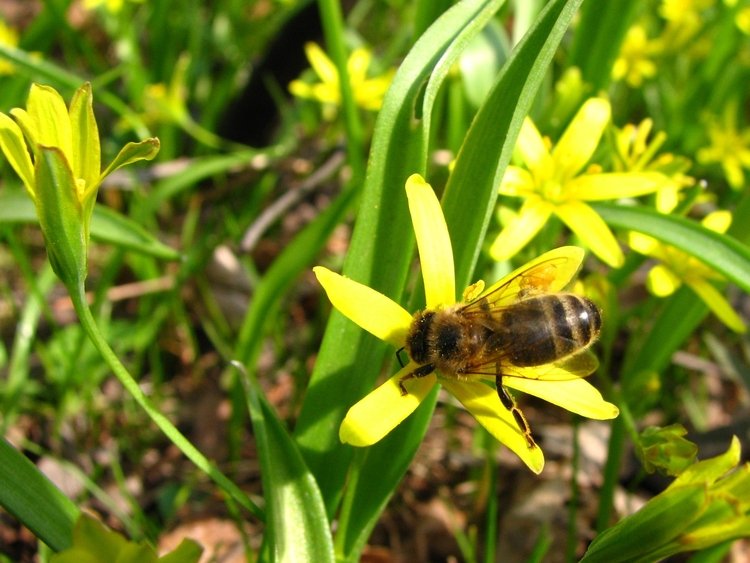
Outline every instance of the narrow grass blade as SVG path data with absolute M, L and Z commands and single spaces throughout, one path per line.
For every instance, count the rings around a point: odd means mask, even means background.
M 56 552 L 65 549 L 71 544 L 73 528 L 79 514 L 78 508 L 25 457 L 4 439 L 0 440 L 0 505 L 33 532 L 39 538 Z
M 367 174 L 357 219 L 343 273 L 399 302 L 404 289 L 413 254 L 414 241 L 404 187 L 407 177 L 414 173 L 423 173 L 426 165 L 429 118 L 434 100 L 427 91 L 429 80 L 443 78 L 458 52 L 445 53 L 457 39 L 467 41 L 476 34 L 501 3 L 497 0 L 468 0 L 455 5 L 418 40 L 398 70 L 377 120 Z M 297 439 L 307 463 L 320 485 L 330 516 L 338 503 L 353 451 L 339 442 L 338 428 L 346 410 L 372 387 L 388 351 L 383 344 L 334 311 L 330 319 L 296 429 Z M 408 449 L 416 447 L 412 440 Z
M 177 260 L 180 256 L 178 252 L 162 243 L 138 224 L 127 217 L 111 209 L 101 205 L 96 205 L 93 213 L 91 227 L 91 236 L 97 240 L 167 260 Z M 0 195 L 0 222 L 12 223 L 16 222 L 37 223 L 37 215 L 32 201 L 26 193 L 3 191 Z
M 322 497 L 314 478 L 306 466 L 295 442 L 264 398 L 256 382 L 243 372 L 242 377 L 262 469 L 261 473 L 266 504 L 266 530 L 264 540 L 272 552 L 274 561 L 313 561 L 323 563 L 334 561 L 331 532 Z
M 476 117 L 462 148 L 443 200 L 443 205 L 454 248 L 458 288 L 467 285 L 495 202 L 498 182 L 510 158 L 518 131 L 555 51 L 580 2 L 559 0 L 548 5 L 533 28 L 511 57 Z M 432 412 L 433 403 L 426 400 L 420 408 L 384 440 L 371 448 L 354 483 L 353 500 L 346 501 L 351 507 L 346 527 L 343 552 L 348 560 L 354 560 L 367 539 L 381 512 L 408 466 L 424 434 Z
M 641 232 L 694 256 L 746 291 L 750 293 L 750 249 L 746 246 L 729 236 L 709 230 L 698 223 L 679 216 L 661 214 L 654 210 L 644 207 L 628 207 L 611 204 L 596 203 L 592 205 L 610 226 Z

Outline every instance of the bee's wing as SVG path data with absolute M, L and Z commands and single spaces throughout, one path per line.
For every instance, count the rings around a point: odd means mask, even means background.
M 485 314 L 495 309 L 501 308 L 533 295 L 558 292 L 565 288 L 575 276 L 580 268 L 584 254 L 583 250 L 577 247 L 568 246 L 555 249 L 540 256 L 536 259 L 515 270 L 491 286 L 462 309 L 462 313 L 466 314 L 479 313 Z
M 523 367 L 509 366 L 507 369 L 503 368 L 507 377 L 516 377 L 528 379 L 542 379 L 548 381 L 565 381 L 578 378 L 585 377 L 593 373 L 599 367 L 599 362 L 597 358 L 590 350 L 586 349 L 573 354 L 555 362 L 533 367 Z
M 486 377 L 494 377 L 498 375 L 528 379 L 552 381 L 565 381 L 588 376 L 598 368 L 599 362 L 597 358 L 589 349 L 585 349 L 551 363 L 528 367 L 515 366 L 507 362 L 505 357 L 502 353 L 498 353 L 497 357 L 479 364 L 468 366 L 462 376 L 469 378 L 473 376 Z

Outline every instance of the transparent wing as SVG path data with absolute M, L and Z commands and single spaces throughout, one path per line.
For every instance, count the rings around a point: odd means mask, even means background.
M 458 377 L 467 379 L 480 378 L 494 378 L 499 372 L 503 377 L 507 377 L 551 381 L 563 381 L 586 377 L 594 372 L 599 367 L 599 361 L 590 349 L 584 349 L 556 361 L 538 366 L 524 367 L 514 366 L 506 360 L 504 354 L 500 353 L 489 361 L 485 361 L 481 364 L 471 365 Z
M 486 315 L 487 313 L 540 293 L 550 293 L 559 292 L 567 286 L 579 271 L 584 255 L 583 250 L 577 247 L 568 246 L 558 248 L 544 254 L 509 274 L 491 286 L 462 309 L 462 314 L 468 315 L 481 314 Z

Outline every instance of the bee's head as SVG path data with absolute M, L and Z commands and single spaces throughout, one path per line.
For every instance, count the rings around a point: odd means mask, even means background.
M 405 347 L 411 359 L 417 363 L 422 364 L 428 361 L 429 348 L 428 341 L 433 318 L 435 314 L 434 311 L 425 310 L 415 313 L 413 320 L 406 338 Z

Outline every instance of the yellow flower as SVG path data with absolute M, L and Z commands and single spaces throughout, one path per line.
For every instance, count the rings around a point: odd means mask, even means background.
M 742 334 L 746 329 L 743 322 L 731 306 L 711 282 L 723 280 L 722 276 L 693 256 L 641 233 L 631 232 L 629 236 L 629 246 L 637 252 L 652 257 L 660 262 L 648 272 L 646 284 L 649 291 L 659 297 L 669 296 L 684 283 L 691 288 L 718 318 L 731 329 Z M 727 230 L 731 222 L 731 214 L 727 211 L 716 211 L 706 216 L 702 222 L 706 228 L 722 233 Z
M 543 453 L 519 424 L 520 411 L 513 412 L 504 406 L 494 388 L 479 380 L 481 376 L 474 374 L 474 378 L 431 372 L 415 378 L 413 373 L 419 366 L 411 360 L 408 365 L 353 406 L 348 412 L 340 428 L 341 441 L 357 446 L 368 446 L 380 440 L 409 415 L 427 395 L 438 381 L 465 406 L 492 435 L 514 452 L 535 472 L 541 472 L 544 462 Z M 422 267 L 427 310 L 439 310 L 456 303 L 453 258 L 450 239 L 440 205 L 432 189 L 420 176 L 415 174 L 406 181 L 406 190 Z M 335 307 L 342 313 L 367 331 L 398 348 L 403 348 L 415 318 L 394 301 L 372 289 L 321 267 L 316 267 L 314 271 Z M 580 376 L 588 374 L 597 367 L 593 361 L 576 373 L 558 363 L 532 368 L 519 368 L 503 377 L 503 384 L 511 388 L 537 396 L 583 416 L 600 419 L 617 417 L 618 411 L 615 406 L 603 400 L 600 393 Z M 550 291 L 560 291 L 575 276 L 583 257 L 583 250 L 573 247 L 563 247 L 546 254 L 482 292 L 483 284 L 473 284 L 464 294 L 464 302 L 487 295 L 505 284 L 516 284 L 516 295 L 522 288 L 516 275 L 527 268 L 554 261 L 559 265 L 550 275 Z M 402 386 L 405 377 L 407 394 L 402 394 Z
M 742 33 L 746 35 L 750 35 L 750 7 L 745 7 L 740 9 L 737 13 L 735 17 L 735 23 Z
M 124 5 L 125 0 L 84 0 L 83 5 L 84 9 L 89 10 L 93 10 L 103 6 L 106 11 L 114 15 L 118 14 L 120 12 Z M 144 0 L 129 0 L 132 2 L 140 3 Z
M 739 131 L 737 123 L 737 103 L 727 104 L 723 120 L 711 119 L 708 125 L 709 146 L 697 151 L 697 160 L 702 164 L 708 164 L 717 163 L 721 165 L 726 179 L 731 188 L 738 190 L 745 186 L 745 175 L 742 168 L 750 168 L 750 129 Z
M 14 108 L 10 112 L 13 118 L 0 112 L 0 148 L 22 181 L 35 206 L 51 262 L 58 276 L 67 284 L 74 283 L 81 287 L 86 275 L 86 252 L 88 244 L 90 223 L 98 189 L 103 179 L 114 170 L 133 162 L 152 159 L 159 150 L 159 140 L 153 138 L 137 143 L 127 143 L 105 170 L 101 170 L 100 144 L 97 125 L 93 111 L 93 97 L 90 83 L 77 89 L 68 109 L 59 93 L 49 86 L 33 84 L 30 91 L 26 109 Z
M 555 147 L 551 150 L 530 119 L 525 119 L 515 148 L 526 167 L 508 166 L 499 190 L 501 195 L 523 198 L 524 202 L 518 215 L 506 225 L 491 246 L 490 253 L 495 260 L 507 260 L 523 248 L 539 231 L 554 213 L 603 261 L 615 267 L 621 266 L 625 258 L 614 236 L 604 221 L 586 202 L 639 196 L 657 191 L 665 184 L 665 176 L 653 172 L 585 173 L 582 169 L 591 158 L 610 119 L 610 103 L 603 98 L 592 98 L 585 102 L 571 122 Z
M 628 31 L 621 47 L 620 52 L 612 68 L 612 78 L 616 81 L 623 80 L 632 87 L 637 88 L 641 86 L 645 79 L 652 78 L 656 73 L 657 68 L 652 58 L 657 50 L 654 44 L 649 41 L 644 28 L 639 25 L 634 25 Z
M 656 208 L 663 213 L 669 213 L 678 205 L 680 191 L 684 188 L 694 185 L 695 179 L 684 174 L 690 167 L 690 161 L 684 157 L 666 153 L 657 156 L 658 151 L 667 139 L 666 133 L 660 131 L 648 142 L 653 125 L 653 119 L 647 118 L 637 125 L 627 123 L 622 129 L 616 129 L 614 137 L 615 149 L 614 169 L 619 172 L 641 172 L 646 171 L 663 173 L 666 181 L 658 190 L 656 196 Z
M 10 26 L 6 25 L 4 21 L 0 20 L 0 44 L 11 47 L 17 47 L 19 40 L 18 34 L 16 30 Z M 14 65 L 6 60 L 0 60 L 0 75 L 8 75 L 14 73 Z
M 292 81 L 289 85 L 290 92 L 297 97 L 316 100 L 329 107 L 339 106 L 341 102 L 341 94 L 338 69 L 321 48 L 316 43 L 306 43 L 305 48 L 306 55 L 320 82 L 312 84 L 299 79 Z M 385 94 L 392 80 L 393 70 L 377 77 L 368 78 L 367 74 L 372 58 L 370 51 L 364 48 L 358 48 L 352 52 L 347 62 L 347 70 L 356 103 L 362 108 L 375 111 L 380 109 Z

